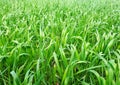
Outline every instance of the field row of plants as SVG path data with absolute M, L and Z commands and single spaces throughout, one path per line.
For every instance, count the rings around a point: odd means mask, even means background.
M 0 0 L 0 85 L 120 85 L 120 0 Z

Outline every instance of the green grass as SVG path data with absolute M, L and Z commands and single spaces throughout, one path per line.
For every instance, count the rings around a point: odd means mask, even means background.
M 120 4 L 120 0 L 0 0 L 0 85 L 120 85 Z

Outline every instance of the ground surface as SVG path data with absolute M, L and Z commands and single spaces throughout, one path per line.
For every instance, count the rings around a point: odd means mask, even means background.
M 120 85 L 120 4 L 120 0 L 0 0 L 0 85 Z

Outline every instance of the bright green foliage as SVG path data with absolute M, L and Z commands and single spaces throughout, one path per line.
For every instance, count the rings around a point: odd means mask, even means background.
M 0 0 L 0 85 L 120 85 L 120 0 Z

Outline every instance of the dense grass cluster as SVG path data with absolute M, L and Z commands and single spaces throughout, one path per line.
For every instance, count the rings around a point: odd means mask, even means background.
M 0 0 L 0 85 L 120 85 L 120 0 Z

